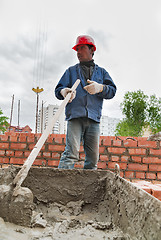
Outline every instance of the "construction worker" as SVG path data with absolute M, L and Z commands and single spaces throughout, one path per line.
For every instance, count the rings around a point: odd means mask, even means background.
M 99 148 L 100 126 L 100 122 L 103 100 L 106 99 L 110 99 L 114 97 L 116 92 L 116 87 L 108 72 L 104 69 L 95 64 L 93 58 L 96 47 L 93 38 L 89 36 L 85 35 L 81 35 L 76 39 L 76 44 L 73 48 L 77 53 L 79 63 L 75 65 L 68 68 L 60 80 L 55 89 L 55 94 L 58 99 L 63 100 L 66 96 L 71 90 L 70 89 L 77 79 L 80 79 L 81 81 L 77 88 L 75 92 L 72 93 L 69 102 L 66 107 L 65 111 L 67 123 L 67 127 L 66 144 L 65 150 L 62 155 L 60 161 L 58 168 L 70 169 L 74 168 L 75 162 L 79 161 L 79 152 L 81 140 L 84 148 L 85 156 L 84 169 L 97 169 L 97 163 L 99 159 Z

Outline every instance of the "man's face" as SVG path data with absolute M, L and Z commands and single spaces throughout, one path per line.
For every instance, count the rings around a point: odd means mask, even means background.
M 80 62 L 84 62 L 92 60 L 92 55 L 94 51 L 94 47 L 93 46 L 90 50 L 89 47 L 86 45 L 85 45 L 81 44 L 83 45 L 78 45 L 76 49 L 77 53 L 77 56 Z

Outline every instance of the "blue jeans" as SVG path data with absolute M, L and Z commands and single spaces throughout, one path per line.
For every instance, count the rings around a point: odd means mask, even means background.
M 74 164 L 79 160 L 79 154 L 80 144 L 82 140 L 85 154 L 85 158 L 84 169 L 97 169 L 97 164 L 99 157 L 99 146 L 100 128 L 100 124 L 88 118 L 84 117 L 80 118 L 76 118 L 68 121 L 67 126 L 66 145 L 65 150 L 62 155 L 60 161 L 58 168 L 69 169 L 70 169 L 74 168 Z

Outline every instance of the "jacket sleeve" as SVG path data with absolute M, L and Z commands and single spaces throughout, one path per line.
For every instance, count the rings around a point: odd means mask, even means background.
M 101 97 L 105 99 L 110 99 L 114 97 L 116 93 L 117 88 L 109 74 L 104 68 L 103 70 L 103 86 L 104 84 L 103 90 L 102 92 L 98 94 Z
M 63 88 L 70 87 L 69 85 L 70 79 L 70 72 L 68 68 L 63 75 L 55 88 L 55 94 L 56 98 L 60 99 L 58 100 L 63 100 L 64 98 L 61 94 L 60 92 Z

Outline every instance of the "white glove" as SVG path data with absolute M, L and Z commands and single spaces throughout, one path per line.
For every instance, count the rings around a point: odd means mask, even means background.
M 72 92 L 71 88 L 70 90 L 70 88 L 69 88 L 65 88 L 60 91 L 61 95 L 65 98 L 69 92 L 71 92 L 73 93 L 71 95 L 71 97 L 69 101 L 70 104 L 72 101 L 76 96 L 76 90 Z
M 100 84 L 94 81 L 88 80 L 86 81 L 90 84 L 84 87 L 84 89 L 90 94 L 95 94 L 103 91 L 103 84 Z

